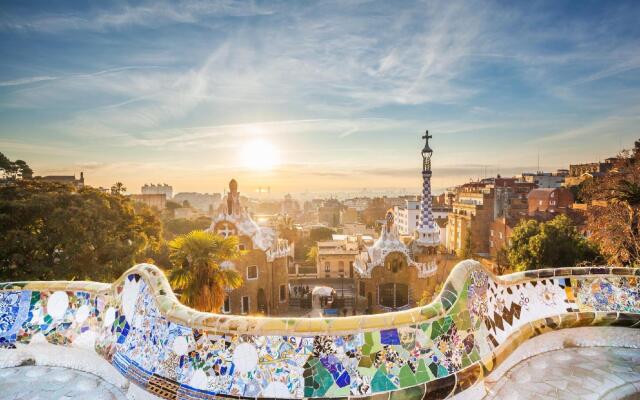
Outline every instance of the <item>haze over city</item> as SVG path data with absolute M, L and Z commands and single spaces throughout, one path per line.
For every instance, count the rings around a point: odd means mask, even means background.
M 433 191 L 486 175 L 514 175 L 525 171 L 565 169 L 571 163 L 590 162 L 614 155 L 636 139 L 639 116 L 640 10 L 633 2 L 536 2 L 531 4 L 484 2 L 400 3 L 376 2 L 184 2 L 178 4 L 158 2 L 79 5 L 75 2 L 5 4 L 0 15 L 0 148 L 8 157 L 28 160 L 38 176 L 84 172 L 89 185 L 107 187 L 119 180 L 134 193 L 144 182 L 170 182 L 177 191 L 221 191 L 232 176 L 242 182 L 241 192 L 269 186 L 273 192 L 304 191 L 329 192 L 374 189 L 420 191 L 420 137 L 427 127 L 433 133 Z

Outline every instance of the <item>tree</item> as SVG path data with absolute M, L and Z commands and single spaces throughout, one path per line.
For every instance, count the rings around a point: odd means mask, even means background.
M 173 238 L 178 235 L 183 235 L 195 230 L 204 230 L 208 228 L 211 223 L 211 219 L 207 217 L 198 217 L 198 218 L 191 220 L 183 218 L 171 219 L 167 219 L 163 221 L 165 238 L 169 240 Z
M 596 178 L 594 184 L 590 186 L 586 194 L 587 199 L 591 202 L 587 212 L 587 226 L 591 234 L 590 239 L 599 244 L 603 254 L 610 264 L 628 266 L 640 266 L 640 141 L 637 141 L 634 149 L 620 154 L 614 167 L 602 177 Z
M 312 243 L 319 241 L 329 240 L 332 239 L 332 235 L 336 232 L 333 229 L 325 227 L 315 227 L 317 228 L 312 228 L 310 231 L 310 236 L 309 236 Z
M 187 234 L 178 236 L 169 243 L 170 257 L 174 267 L 169 274 L 169 279 L 173 286 L 180 290 L 180 299 L 183 303 L 201 311 L 212 312 L 218 312 L 223 304 L 227 289 L 233 289 L 239 287 L 242 283 L 242 277 L 235 269 L 222 267 L 221 262 L 228 260 L 234 260 L 240 256 L 237 237 L 225 238 L 207 231 L 194 231 Z
M 285 215 L 278 219 L 278 233 L 280 237 L 287 239 L 290 243 L 294 243 L 297 238 L 297 234 L 296 230 L 294 226 L 293 219 L 289 215 Z
M 69 185 L 38 181 L 18 180 L 0 187 L 0 281 L 31 280 L 95 280 L 111 282 L 136 263 L 144 260 L 144 252 L 159 243 L 161 227 L 157 216 L 143 212 L 136 213 L 133 202 L 125 197 L 112 195 L 90 188 L 77 189 Z
M 306 261 L 311 263 L 312 262 L 315 264 L 317 260 L 318 254 L 318 247 L 316 246 L 312 246 L 307 253 L 306 257 Z
M 17 160 L 14 162 L 10 161 L 4 154 L 0 153 L 0 170 L 1 174 L 4 179 L 12 180 L 23 179 L 31 179 L 33 176 L 33 172 L 26 162 L 22 160 Z
M 471 230 L 467 229 L 467 235 L 466 235 L 463 247 L 459 250 L 458 254 L 461 258 L 465 259 L 469 259 L 473 258 L 473 242 Z
M 496 256 L 496 262 L 495 273 L 499 275 L 503 275 L 507 270 L 509 266 L 508 253 L 508 249 L 503 246 L 497 251 Z
M 111 186 L 111 194 L 114 195 L 123 195 L 126 191 L 127 190 L 121 182 L 116 182 L 115 184 Z
M 173 211 L 178 208 L 179 208 L 183 207 L 178 203 L 174 201 L 168 200 L 167 200 L 165 204 L 165 208 L 169 210 Z
M 599 260 L 599 254 L 596 248 L 581 235 L 577 231 L 571 220 L 566 215 L 560 215 L 548 222 L 540 223 L 534 220 L 524 220 L 515 228 L 511 237 L 511 244 L 508 249 L 508 261 L 518 271 L 546 268 L 572 267 L 578 263 L 585 261 L 594 262 Z

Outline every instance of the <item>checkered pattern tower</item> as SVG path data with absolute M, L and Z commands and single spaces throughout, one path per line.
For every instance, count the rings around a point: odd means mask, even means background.
M 427 129 L 425 135 L 421 137 L 425 140 L 425 145 L 421 152 L 423 160 L 423 166 L 422 170 L 423 184 L 421 207 L 421 217 L 419 226 L 415 233 L 416 237 L 416 242 L 419 246 L 436 248 L 440 243 L 440 230 L 433 216 L 432 207 L 431 184 L 432 171 L 431 170 L 431 158 L 433 151 L 429 145 L 429 139 L 432 138 Z

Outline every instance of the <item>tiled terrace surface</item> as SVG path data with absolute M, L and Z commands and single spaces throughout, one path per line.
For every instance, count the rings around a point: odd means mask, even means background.
M 509 370 L 490 390 L 483 400 L 510 400 L 595 399 L 640 399 L 640 349 L 601 347 L 590 348 L 568 348 L 544 353 L 522 361 Z
M 585 399 L 604 400 L 640 398 L 640 349 L 604 347 L 569 348 L 547 352 L 527 359 L 517 364 L 493 385 L 483 400 Z M 118 400 L 127 398 L 124 391 L 112 385 L 95 375 L 67 368 L 39 366 L 23 366 L 11 368 L 0 369 L 0 385 L 3 389 L 2 398 L 6 400 L 31 399 L 77 399 Z
M 83 399 L 106 400 L 123 400 L 127 398 L 121 390 L 95 375 L 72 369 L 59 367 L 37 366 L 24 366 L 0 369 L 0 386 L 2 390 L 0 397 L 5 400 L 52 400 Z

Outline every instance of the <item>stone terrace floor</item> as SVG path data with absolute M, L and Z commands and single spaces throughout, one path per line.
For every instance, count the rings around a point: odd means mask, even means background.
M 491 389 L 485 400 L 550 399 L 640 399 L 640 349 L 605 347 L 586 347 L 584 348 L 569 348 L 543 353 L 522 361 L 509 370 Z
M 525 360 L 511 368 L 491 389 L 485 400 L 551 399 L 640 399 L 640 349 L 602 347 L 570 348 L 543 353 Z M 93 399 L 118 400 L 127 398 L 124 392 L 95 375 L 67 368 L 39 366 L 24 366 L 0 369 L 1 399 Z
M 95 375 L 67 368 L 42 366 L 23 366 L 17 367 L 0 369 L 0 399 L 49 400 L 84 399 L 109 400 L 117 400 L 126 399 L 125 393 L 117 387 L 112 385 Z

